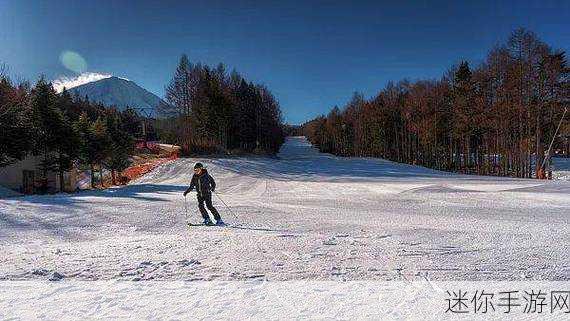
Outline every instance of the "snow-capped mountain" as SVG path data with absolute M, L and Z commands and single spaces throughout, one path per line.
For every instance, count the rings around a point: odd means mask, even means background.
M 121 78 L 113 76 L 71 88 L 69 91 L 78 95 L 83 98 L 87 96 L 89 100 L 99 102 L 107 106 L 116 106 L 118 109 L 123 110 L 128 107 L 136 109 L 144 109 L 152 115 L 156 115 L 156 109 L 160 104 L 164 103 L 162 99 L 131 81 Z

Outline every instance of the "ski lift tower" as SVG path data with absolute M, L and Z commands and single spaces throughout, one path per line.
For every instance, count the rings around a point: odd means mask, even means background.
M 150 119 L 154 111 L 154 108 L 146 107 L 142 108 L 132 108 L 135 110 L 143 117 L 142 132 L 144 148 L 147 148 L 147 130 L 148 122 Z
M 558 135 L 558 133 L 563 122 L 568 111 L 568 107 L 567 105 L 564 109 L 562 116 L 551 141 L 547 150 L 546 155 L 538 172 L 537 173 L 537 178 L 546 179 L 547 177 L 545 173 L 545 166 L 547 165 L 551 158 L 551 152 L 554 142 Z M 551 173 L 549 176 L 551 177 Z

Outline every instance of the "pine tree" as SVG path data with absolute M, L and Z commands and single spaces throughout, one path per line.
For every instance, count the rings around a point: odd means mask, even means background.
M 63 176 L 62 172 L 71 168 L 71 160 L 74 156 L 73 135 L 73 131 L 70 125 L 66 120 L 62 112 L 56 107 L 57 101 L 57 95 L 51 84 L 45 81 L 44 77 L 41 77 L 32 92 L 32 107 L 34 130 L 34 154 L 38 155 L 42 157 L 39 167 L 43 175 L 40 190 L 42 192 L 46 192 L 48 187 L 48 171 L 56 171 L 60 173 L 60 180 Z M 60 188 L 63 188 L 63 181 L 60 181 Z
M 107 128 L 104 122 L 100 116 L 95 122 L 91 123 L 85 113 L 81 115 L 76 127 L 81 141 L 80 156 L 81 161 L 90 167 L 91 175 L 91 187 L 95 189 L 95 168 L 99 167 L 101 188 L 103 185 L 103 161 L 108 158 L 111 151 L 111 140 L 107 132 Z
M 56 139 L 60 143 L 54 148 L 54 152 L 57 154 L 53 168 L 54 170 L 58 172 L 60 183 L 60 191 L 63 191 L 64 187 L 64 172 L 73 168 L 73 164 L 79 155 L 80 145 L 79 135 L 70 121 L 67 117 L 63 116 L 59 121 L 59 126 L 55 130 Z
M 159 112 L 160 115 L 170 120 L 170 127 L 177 129 L 175 136 L 179 139 L 175 142 L 181 145 L 184 150 L 189 151 L 192 139 L 191 130 L 191 126 L 192 122 L 191 117 L 193 101 L 195 95 L 197 78 L 196 69 L 188 62 L 188 58 L 184 53 L 181 57 L 177 68 L 172 79 L 165 90 L 166 92 L 165 96 L 167 104 L 161 105 Z M 179 123 L 179 127 L 174 126 L 172 123 Z
M 94 172 L 93 161 L 95 157 L 91 147 L 92 145 L 93 135 L 91 129 L 91 125 L 88 117 L 85 112 L 80 115 L 79 119 L 75 125 L 80 141 L 80 148 L 79 155 L 80 161 L 90 167 L 90 185 L 93 189 L 95 187 L 94 180 Z
M 116 177 L 116 173 L 125 169 L 131 164 L 130 157 L 129 157 L 133 150 L 134 144 L 134 139 L 130 134 L 122 129 L 121 123 L 121 119 L 118 113 L 112 112 L 106 117 L 106 127 L 111 143 L 109 156 L 105 162 L 106 166 L 111 170 L 113 186 L 117 184 Z
M 141 117 L 135 110 L 131 108 L 127 108 L 120 113 L 120 122 L 121 130 L 125 131 L 129 136 L 136 137 L 140 135 L 142 131 L 141 125 L 142 121 Z
M 93 155 L 93 163 L 98 165 L 99 169 L 101 187 L 104 187 L 103 174 L 103 163 L 109 156 L 112 151 L 112 142 L 107 129 L 105 121 L 100 117 L 91 125 L 92 136 L 92 142 L 91 140 Z
M 28 94 L 26 90 L 20 91 L 13 87 L 10 81 L 5 75 L 0 78 L 0 128 L 2 128 L 2 135 L 0 135 L 0 167 L 10 165 L 16 161 L 24 159 L 32 147 L 32 125 L 30 121 L 30 111 L 28 105 Z
M 473 106 L 473 86 L 471 80 L 472 73 L 467 62 L 463 61 L 455 74 L 453 97 L 454 119 L 453 136 L 457 147 L 455 153 L 457 156 L 456 163 L 460 168 L 468 169 L 470 165 L 470 140 L 471 140 L 474 111 Z M 463 155 L 462 161 L 460 156 Z M 464 166 L 460 166 L 461 162 Z

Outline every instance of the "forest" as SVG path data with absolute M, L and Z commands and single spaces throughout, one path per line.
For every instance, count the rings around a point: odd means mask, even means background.
M 116 174 L 131 165 L 130 156 L 134 153 L 135 139 L 141 131 L 142 118 L 132 109 L 127 109 L 121 112 L 114 108 L 108 108 L 80 97 L 74 97 L 66 90 L 58 94 L 44 77 L 40 77 L 33 87 L 26 80 L 14 85 L 5 71 L 0 76 L 0 127 L 2 131 L 0 138 L 0 168 L 24 159 L 29 155 L 37 156 L 42 160 L 36 170 L 42 173 L 37 193 L 47 192 L 47 172 L 56 172 L 62 182 L 64 173 L 77 165 L 91 170 L 91 186 L 95 187 L 95 173 L 102 175 L 102 167 L 110 170 L 115 185 Z
M 225 153 L 235 154 L 241 153 L 276 154 L 284 140 L 285 135 L 280 105 L 267 87 L 248 81 L 235 70 L 228 74 L 224 65 L 220 64 L 214 68 L 200 63 L 196 64 L 190 63 L 186 55 L 182 55 L 174 75 L 165 90 L 166 103 L 159 108 L 159 115 L 155 127 L 162 141 L 182 146 L 182 152 L 186 154 Z
M 474 67 L 464 61 L 450 68 L 440 79 L 391 82 L 374 97 L 367 99 L 357 92 L 344 108 L 333 107 L 327 115 L 320 116 L 302 125 L 299 131 L 323 152 L 344 156 L 379 157 L 398 162 L 419 165 L 435 169 L 470 174 L 508 176 L 524 178 L 548 176 L 548 166 L 553 150 L 551 142 L 558 146 L 562 145 L 561 134 L 568 136 L 570 132 L 570 111 L 566 112 L 570 102 L 570 72 L 564 52 L 551 48 L 532 32 L 524 29 L 516 29 L 506 42 L 492 49 L 482 63 Z

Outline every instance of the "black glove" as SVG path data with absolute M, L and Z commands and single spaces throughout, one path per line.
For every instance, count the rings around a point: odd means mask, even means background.
M 185 191 L 183 194 L 185 198 L 189 192 L 189 190 Z M 190 189 L 190 191 L 191 191 L 191 190 Z
M 215 190 L 216 189 L 212 187 L 211 190 L 211 192 L 214 192 Z

